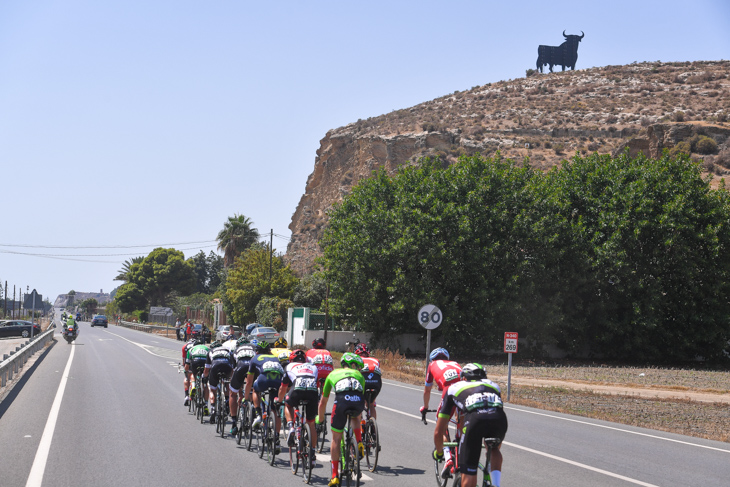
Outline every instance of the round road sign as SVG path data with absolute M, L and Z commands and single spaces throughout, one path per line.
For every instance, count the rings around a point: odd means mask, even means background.
M 424 306 L 419 310 L 418 315 L 418 323 L 426 329 L 431 330 L 437 328 L 442 322 L 442 315 L 440 309 L 434 305 L 429 304 Z

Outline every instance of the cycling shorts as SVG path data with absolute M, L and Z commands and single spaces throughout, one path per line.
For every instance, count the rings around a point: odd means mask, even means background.
M 357 415 L 361 414 L 364 409 L 364 399 L 361 392 L 349 391 L 347 392 L 340 392 L 336 394 L 331 416 L 331 430 L 337 432 L 342 432 L 347 422 L 347 417 L 349 413 L 353 413 Z
M 243 386 L 248 375 L 249 367 L 249 362 L 242 362 L 240 360 L 236 367 L 233 371 L 230 384 L 230 388 L 232 392 L 237 393 L 240 391 Z
M 461 438 L 459 445 L 459 471 L 463 474 L 476 475 L 479 465 L 483 438 L 497 438 L 504 439 L 508 426 L 507 418 L 502 408 L 488 408 L 490 409 L 481 410 L 470 413 L 465 416 L 464 427 L 464 433 Z
M 216 390 L 219 382 L 219 374 L 223 373 L 226 377 L 230 377 L 232 372 L 232 368 L 230 364 L 226 362 L 219 362 L 213 363 L 210 368 L 209 377 L 209 385 L 211 389 Z
M 382 379 L 381 375 L 376 373 L 371 372 L 364 374 L 365 384 L 365 398 L 369 400 L 373 404 L 382 387 Z
M 306 415 L 306 421 L 310 422 L 315 420 L 317 413 L 318 406 L 317 391 L 313 390 L 291 389 L 286 396 L 285 403 L 294 408 L 300 405 L 301 401 L 308 401 L 305 407 Z
M 205 358 L 198 360 L 192 360 L 190 364 L 189 370 L 192 372 L 193 376 L 202 375 L 205 369 L 206 362 Z
M 253 388 L 255 392 L 259 395 L 264 394 L 271 389 L 276 389 L 277 393 L 281 385 L 281 379 L 271 379 L 267 378 L 264 374 L 260 374 L 253 384 Z

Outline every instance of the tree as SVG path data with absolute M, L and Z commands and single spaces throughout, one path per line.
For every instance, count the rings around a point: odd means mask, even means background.
M 302 278 L 294 291 L 293 300 L 296 306 L 307 307 L 317 310 L 324 308 L 324 301 L 326 297 L 327 289 L 327 285 L 325 277 L 322 272 L 316 272 Z
M 118 290 L 114 301 L 121 312 L 128 313 L 138 310 L 143 309 L 147 307 L 147 301 L 144 296 L 143 293 L 135 283 L 128 283 L 121 286 Z
M 224 223 L 224 227 L 216 237 L 218 241 L 218 250 L 224 251 L 224 266 L 229 267 L 240 253 L 248 248 L 259 239 L 259 234 L 257 229 L 251 228 L 252 222 L 243 215 L 235 214 Z
M 215 293 L 222 281 L 222 273 L 224 268 L 223 263 L 223 258 L 211 250 L 206 260 L 206 262 L 208 273 L 208 282 L 207 284 L 208 292 Z
M 189 259 L 193 265 L 195 274 L 195 293 L 208 293 L 208 288 L 209 272 L 205 253 L 201 250 L 199 253 Z
M 270 255 L 269 250 L 264 248 L 252 248 L 242 253 L 240 257 L 236 258 L 234 265 L 229 270 L 226 286 L 226 294 L 230 302 L 234 321 L 240 325 L 254 321 L 256 317 L 256 306 L 264 296 L 291 299 L 298 280 L 288 265 L 284 265 L 283 259 L 279 256 L 274 255 L 271 263 L 272 273 L 269 275 Z
M 196 278 L 194 265 L 189 261 L 185 261 L 183 252 L 173 249 L 156 248 L 140 263 L 131 265 L 130 282 L 136 285 L 151 306 L 161 306 L 165 305 L 171 292 L 175 291 L 183 295 L 188 294 L 194 291 Z
M 91 314 L 95 313 L 98 307 L 98 302 L 95 298 L 90 298 L 83 301 L 79 304 L 79 307 L 87 313 Z
M 129 282 L 130 274 L 132 265 L 141 263 L 144 259 L 143 255 L 126 260 L 122 265 L 122 269 L 120 269 L 119 274 L 113 279 L 121 281 Z
M 287 324 L 288 309 L 294 307 L 294 302 L 288 299 L 284 299 L 277 297 L 272 297 L 264 296 L 255 307 L 256 321 L 261 324 L 274 327 L 279 331 L 283 330 Z

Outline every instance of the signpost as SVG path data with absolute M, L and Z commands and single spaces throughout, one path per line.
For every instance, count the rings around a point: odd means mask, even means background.
M 427 330 L 427 336 L 426 353 L 427 359 L 430 352 L 431 336 L 431 330 L 437 328 L 442 322 L 442 314 L 439 308 L 431 304 L 427 304 L 420 309 L 418 313 L 418 323 Z
M 507 394 L 507 401 L 511 400 L 510 399 L 511 385 L 511 374 L 512 358 L 512 354 L 517 353 L 518 345 L 518 332 L 505 332 L 504 339 L 504 352 L 508 354 L 508 371 Z

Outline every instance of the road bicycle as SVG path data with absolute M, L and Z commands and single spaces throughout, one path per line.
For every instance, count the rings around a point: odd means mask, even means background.
M 376 470 L 380 449 L 379 433 L 376 420 L 370 414 L 370 407 L 372 403 L 372 397 L 373 391 L 366 391 L 365 396 L 365 418 L 362 423 L 362 435 L 365 452 L 365 458 L 369 471 L 373 472 Z
M 441 461 L 434 459 L 434 468 L 437 485 L 440 487 L 446 487 L 449 478 L 454 477 L 452 487 L 461 487 L 461 474 L 458 463 L 459 455 L 459 444 L 462 433 L 460 428 L 456 427 L 454 441 L 444 441 L 444 447 L 450 448 L 453 465 L 450 472 L 446 472 L 445 478 L 441 474 Z M 502 440 L 498 438 L 484 438 L 483 443 L 486 453 L 486 461 L 483 463 L 479 462 L 479 469 L 483 475 L 481 487 L 492 487 L 490 474 L 491 468 L 491 457 L 493 449 L 499 446 Z M 459 413 L 456 419 L 452 418 L 448 421 L 455 427 L 461 419 L 461 413 Z M 424 410 L 422 413 L 422 421 L 427 425 L 426 412 L 437 412 L 437 410 Z M 447 429 L 447 440 L 450 440 L 450 433 Z
M 257 440 L 259 443 L 259 451 L 258 449 L 259 458 L 263 458 L 265 452 L 268 463 L 273 467 L 277 453 L 278 434 L 276 432 L 276 417 L 278 413 L 278 409 L 280 405 L 274 402 L 274 398 L 278 396 L 278 389 L 272 388 L 261 395 L 262 422 L 259 428 L 259 432 Z
M 230 380 L 226 372 L 218 373 L 218 387 L 216 390 L 215 398 L 216 428 L 216 432 L 220 434 L 221 438 L 225 438 L 225 426 L 226 428 L 229 413 L 228 386 Z
M 290 466 L 293 474 L 296 475 L 300 464 L 301 464 L 302 472 L 305 483 L 309 484 L 311 480 L 312 469 L 315 458 L 314 448 L 312 446 L 308 427 L 306 421 L 302 419 L 306 417 L 306 406 L 309 401 L 302 401 L 298 407 L 294 409 L 293 427 L 295 446 L 289 448 Z
M 331 415 L 331 413 L 325 413 L 325 418 L 320 418 L 323 420 L 318 424 L 316 425 L 317 443 L 317 453 L 323 453 L 325 440 L 327 436 L 327 422 L 326 417 Z M 318 401 L 322 400 L 321 399 L 322 395 L 323 380 L 320 380 L 318 384 Z
M 352 485 L 359 486 L 361 478 L 360 457 L 358 450 L 358 446 L 351 423 L 353 419 L 358 420 L 360 417 L 360 412 L 348 411 L 346 424 L 340 444 L 340 448 L 341 456 L 339 470 L 340 485 L 345 485 L 349 487 Z
M 196 418 L 200 421 L 201 425 L 204 421 L 204 411 L 206 399 L 205 396 L 205 387 L 203 383 L 202 373 L 195 373 L 195 389 L 197 390 L 195 396 L 195 401 L 196 405 L 195 408 Z M 192 396 L 191 401 L 192 403 Z
M 237 423 L 238 431 L 236 435 L 236 441 L 238 445 L 241 445 L 242 439 L 248 440 L 249 436 L 251 433 L 251 425 L 253 418 L 254 411 L 252 401 L 245 400 L 240 402 L 238 410 L 238 414 Z

